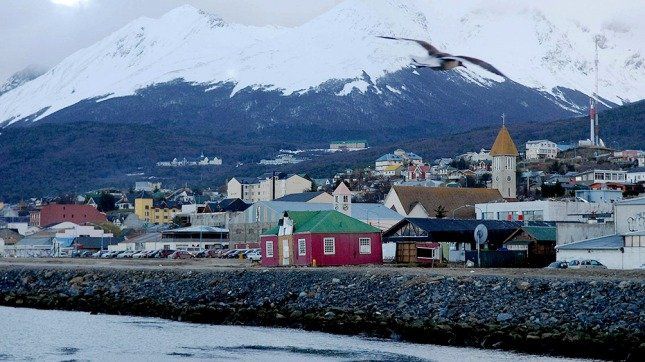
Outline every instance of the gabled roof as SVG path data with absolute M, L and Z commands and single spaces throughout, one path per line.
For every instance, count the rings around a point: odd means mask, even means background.
M 499 132 L 491 149 L 490 154 L 492 156 L 499 156 L 503 155 L 510 156 L 518 156 L 519 154 L 515 145 L 506 127 L 503 125 Z
M 556 227 L 532 226 L 523 226 L 522 229 L 524 231 L 528 234 L 535 239 L 539 241 L 556 241 Z
M 372 226 L 334 210 L 325 210 L 323 211 L 290 211 L 286 212 L 289 217 L 294 223 L 294 234 L 299 233 L 380 233 L 380 229 Z M 265 235 L 278 235 L 279 225 L 263 233 Z
M 575 242 L 556 246 L 556 249 L 561 250 L 614 250 L 619 249 L 624 246 L 624 241 L 621 235 L 614 234 L 612 235 L 589 239 Z
M 484 224 L 488 230 L 488 241 L 503 241 L 521 226 L 523 222 L 515 221 L 489 220 L 478 220 L 470 219 L 466 220 L 456 219 L 405 218 L 390 228 L 383 234 L 384 238 L 390 238 L 393 242 L 398 239 L 411 237 L 423 241 L 447 242 L 452 241 L 473 240 L 475 227 L 480 224 Z M 421 237 L 416 235 L 402 236 L 398 236 L 396 233 L 408 224 L 411 224 L 426 235 Z
M 276 199 L 273 201 L 296 202 L 307 202 L 321 195 L 327 193 L 323 191 L 315 191 L 313 192 L 305 192 L 286 195 L 282 197 Z
M 429 217 L 436 217 L 435 209 L 439 206 L 443 206 L 447 213 L 446 217 L 451 217 L 454 209 L 456 218 L 473 218 L 476 210 L 472 207 L 466 207 L 456 210 L 459 207 L 466 205 L 474 205 L 480 203 L 485 203 L 504 200 L 497 189 L 477 188 L 437 187 L 407 186 L 393 186 L 392 188 L 398 197 L 403 207 L 406 214 L 409 214 L 414 206 L 419 203 L 430 213 Z

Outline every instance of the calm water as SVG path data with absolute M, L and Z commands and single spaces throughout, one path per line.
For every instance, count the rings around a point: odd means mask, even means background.
M 100 315 L 77 312 L 53 311 L 0 307 L 0 360 L 65 361 L 75 360 L 136 361 L 194 360 L 317 361 L 389 360 L 406 361 L 531 361 L 564 360 L 496 351 L 402 343 L 367 338 L 340 336 L 289 329 L 202 325 L 184 323 L 152 318 Z

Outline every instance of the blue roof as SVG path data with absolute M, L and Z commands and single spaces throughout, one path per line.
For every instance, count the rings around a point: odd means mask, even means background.
M 390 209 L 386 207 L 382 204 L 374 203 L 351 203 L 351 216 L 360 220 L 371 220 L 375 221 L 380 220 L 402 220 L 403 216 L 397 212 Z
M 418 155 L 414 153 L 410 152 L 408 153 L 407 154 L 410 159 L 421 160 L 422 158 Z
M 65 238 L 59 237 L 57 237 L 53 240 L 62 246 L 63 247 L 71 247 L 73 244 L 75 237 L 69 237 Z
M 623 237 L 617 234 L 612 235 L 589 239 L 571 243 L 567 244 L 561 245 L 556 246 L 556 249 L 561 250 L 610 250 L 619 249 L 624 246 Z
M 401 157 L 391 153 L 389 153 L 380 157 L 376 160 L 377 162 L 386 161 L 403 161 L 403 159 Z

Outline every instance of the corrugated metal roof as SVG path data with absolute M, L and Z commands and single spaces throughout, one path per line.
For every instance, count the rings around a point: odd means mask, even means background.
M 381 204 L 373 203 L 352 203 L 351 208 L 351 217 L 361 220 L 396 220 L 398 221 L 403 219 L 403 216 L 396 212 L 388 208 Z
M 598 250 L 610 250 L 619 249 L 624 246 L 624 242 L 623 237 L 617 234 L 612 235 L 589 239 L 571 243 L 562 245 L 555 246 L 557 250 L 587 250 L 591 249 Z
M 287 211 L 289 218 L 293 220 L 294 224 L 294 233 L 367 233 L 380 232 L 380 229 L 376 228 L 361 221 L 334 210 L 326 210 L 322 211 Z M 263 233 L 266 235 L 276 235 L 278 231 L 279 227 L 275 227 Z

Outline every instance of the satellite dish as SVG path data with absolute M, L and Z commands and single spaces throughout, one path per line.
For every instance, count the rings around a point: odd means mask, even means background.
M 475 240 L 477 244 L 484 244 L 487 240 L 488 235 L 488 231 L 485 225 L 483 224 L 478 224 L 474 231 L 474 240 Z

